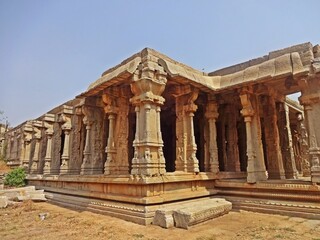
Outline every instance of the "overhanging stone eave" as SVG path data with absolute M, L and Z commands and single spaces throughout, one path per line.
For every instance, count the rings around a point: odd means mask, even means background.
M 104 72 L 100 78 L 94 82 L 89 85 L 88 89 L 84 92 L 75 97 L 80 98 L 85 97 L 92 96 L 97 94 L 102 90 L 110 86 L 124 81 L 130 77 L 136 70 L 141 62 L 141 53 L 137 53 L 124 61 L 120 64 Z
M 288 72 L 277 75 L 272 76 L 272 75 L 265 76 L 258 78 L 235 83 L 233 84 L 225 84 L 224 86 L 222 81 L 221 85 L 222 86 L 214 91 L 216 92 L 222 92 L 230 90 L 239 89 L 246 86 L 251 85 L 261 84 L 268 83 L 268 85 L 270 85 L 270 81 L 276 81 L 281 80 L 285 81 L 286 78 L 291 77 L 296 80 L 303 78 L 308 77 L 310 71 L 306 70 L 304 71 L 293 74 L 292 72 Z

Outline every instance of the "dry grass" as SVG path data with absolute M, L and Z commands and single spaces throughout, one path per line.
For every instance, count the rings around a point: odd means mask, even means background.
M 130 239 L 139 240 L 182 239 L 186 240 L 191 239 L 205 240 L 226 239 L 248 240 L 253 239 L 288 239 L 296 240 L 298 235 L 300 239 L 309 240 L 319 240 L 320 232 L 320 221 L 274 215 L 245 212 L 232 212 L 226 215 L 192 227 L 188 230 L 179 229 L 175 228 L 171 229 L 163 229 L 154 225 L 143 226 L 108 216 L 96 214 L 89 212 L 79 212 L 59 207 L 46 203 L 35 203 L 28 201 L 21 204 L 5 209 L 0 209 L 0 240 L 19 239 L 45 240 L 58 239 L 78 240 L 79 239 Z M 45 220 L 41 220 L 39 215 L 46 214 Z

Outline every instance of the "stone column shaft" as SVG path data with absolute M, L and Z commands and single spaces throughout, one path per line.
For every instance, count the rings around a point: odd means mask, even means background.
M 252 93 L 252 90 L 244 89 L 240 94 L 240 98 L 243 108 L 240 113 L 244 116 L 244 120 L 246 124 L 247 144 L 247 155 L 248 159 L 247 170 L 247 183 L 254 183 L 258 181 L 262 181 L 267 180 L 266 168 L 265 167 L 263 155 L 261 136 L 259 129 L 260 125 L 258 113 L 255 110 L 258 110 L 256 100 Z M 253 106 L 256 108 L 254 110 Z
M 213 101 L 209 101 L 205 115 L 208 120 L 209 126 L 209 168 L 210 172 L 214 173 L 218 173 L 219 171 L 218 148 L 217 145 L 217 137 L 216 120 L 219 116 L 218 111 L 218 105 L 217 103 Z

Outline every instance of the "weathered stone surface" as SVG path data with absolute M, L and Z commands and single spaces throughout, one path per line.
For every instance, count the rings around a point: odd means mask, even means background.
M 198 204 L 192 204 L 189 206 L 173 211 L 173 214 L 176 227 L 187 229 L 191 226 L 223 215 L 229 212 L 232 208 L 232 204 L 224 199 L 209 199 L 211 200 L 202 201 Z
M 173 211 L 171 210 L 159 209 L 161 210 L 157 210 L 154 217 L 153 222 L 154 225 L 160 226 L 164 228 L 169 228 L 174 227 Z
M 0 196 L 0 208 L 6 208 L 8 204 L 8 200 L 7 196 Z
M 19 201 L 29 200 L 40 201 L 44 201 L 48 200 L 45 197 L 44 190 L 35 190 L 35 187 L 33 186 L 29 186 L 27 187 L 17 188 L 2 190 L 0 190 L 0 195 L 7 197 L 8 200 Z

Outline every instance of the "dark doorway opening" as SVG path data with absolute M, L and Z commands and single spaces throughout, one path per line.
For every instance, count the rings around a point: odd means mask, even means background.
M 166 166 L 166 171 L 169 172 L 173 172 L 175 171 L 176 149 L 176 119 L 175 108 L 174 106 L 172 107 L 162 111 L 161 114 L 161 126 L 162 138 L 164 143 L 163 152 L 165 158 Z
M 199 168 L 200 172 L 205 172 L 205 150 L 204 152 L 205 145 L 204 130 L 205 126 L 205 122 L 204 109 L 203 105 L 198 105 L 198 108 L 193 119 L 194 123 L 194 130 L 195 140 L 197 147 L 197 149 L 196 156 L 199 161 Z
M 132 160 L 134 156 L 134 151 L 133 142 L 135 138 L 136 128 L 136 114 L 133 106 L 130 106 L 128 118 L 129 118 L 129 123 L 128 140 L 128 157 L 129 169 L 129 173 L 131 173 L 132 167 Z

